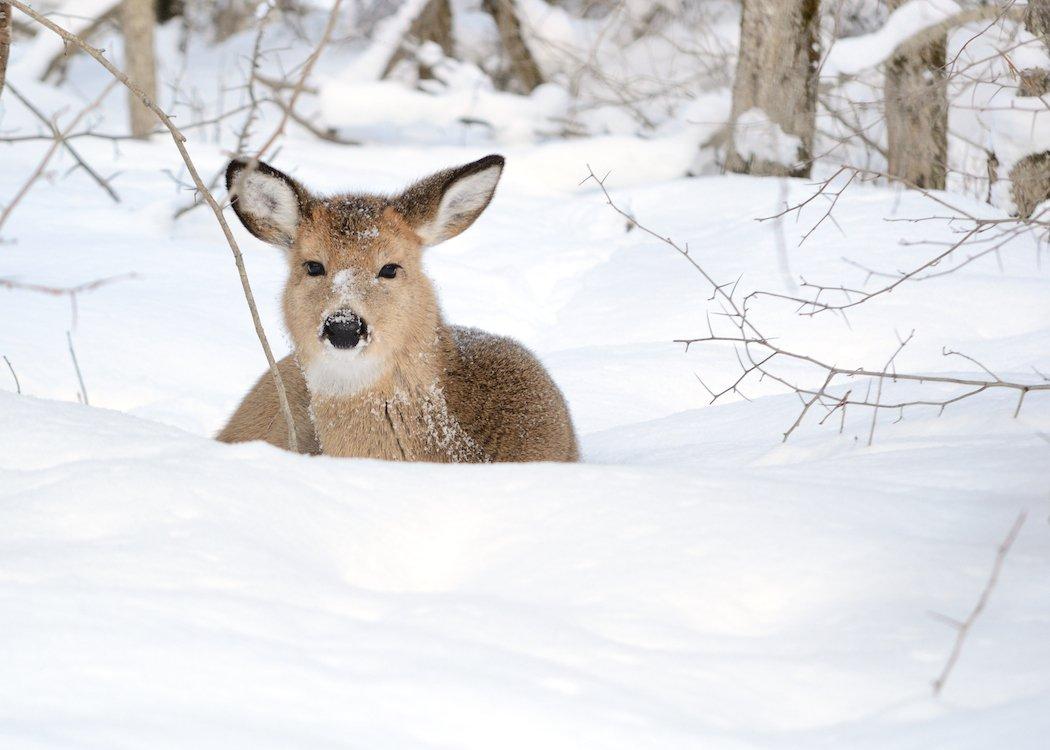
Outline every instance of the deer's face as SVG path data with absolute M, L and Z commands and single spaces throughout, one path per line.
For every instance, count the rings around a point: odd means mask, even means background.
M 287 250 L 289 275 L 284 294 L 285 319 L 311 392 L 338 395 L 353 393 L 371 384 L 389 370 L 398 357 L 428 350 L 437 332 L 439 313 L 434 291 L 422 268 L 422 249 L 462 232 L 490 202 L 503 166 L 503 157 L 493 156 L 430 176 L 396 196 L 346 195 L 322 198 L 313 196 L 291 178 L 262 163 L 231 162 L 226 176 L 236 214 L 253 235 Z

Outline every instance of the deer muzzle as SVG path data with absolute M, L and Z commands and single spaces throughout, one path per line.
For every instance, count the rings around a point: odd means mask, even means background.
M 322 328 L 322 336 L 334 347 L 338 349 L 352 349 L 368 337 L 368 328 L 366 322 L 357 315 L 349 311 L 340 311 L 331 315 L 326 319 Z

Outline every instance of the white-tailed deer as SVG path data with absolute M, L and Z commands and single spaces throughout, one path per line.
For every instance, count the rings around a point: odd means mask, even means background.
M 455 236 L 470 226 L 490 202 L 504 166 L 503 156 L 491 155 L 472 163 L 433 174 L 393 197 L 363 194 L 316 197 L 293 179 L 266 164 L 232 160 L 225 174 L 236 214 L 253 236 L 286 250 L 290 270 L 283 297 L 284 316 L 295 350 L 279 364 L 294 414 L 301 451 L 332 455 L 440 462 L 525 461 L 576 461 L 576 439 L 564 397 L 535 357 L 514 340 L 444 323 L 434 290 L 422 267 L 423 249 Z M 270 374 L 266 372 L 247 395 L 217 439 L 227 442 L 263 440 L 287 449 L 286 429 Z

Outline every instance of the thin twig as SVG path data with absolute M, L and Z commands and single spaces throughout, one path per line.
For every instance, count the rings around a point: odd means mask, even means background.
M 50 120 L 25 97 L 9 82 L 7 87 L 18 100 L 51 131 L 52 139 L 57 139 L 77 163 L 111 198 L 114 202 L 119 203 L 121 199 L 109 182 L 95 171 L 69 142 L 69 137 L 58 130 L 54 123 Z
M 308 79 L 318 59 L 330 40 L 336 24 L 342 0 L 335 0 L 330 11 L 322 36 L 315 48 L 303 65 L 302 70 L 278 125 L 270 136 L 258 150 L 253 161 L 249 164 L 249 168 L 254 168 L 256 161 L 262 159 L 283 133 L 300 97 L 304 91 Z
M 16 387 L 16 391 L 20 396 L 22 392 L 19 379 L 10 361 L 6 355 L 3 355 L 3 358 L 14 380 Z
M 847 406 L 863 406 L 876 411 L 890 409 L 900 412 L 908 406 L 932 406 L 942 410 L 949 405 L 991 389 L 1006 389 L 1026 393 L 1034 391 L 1050 392 L 1050 382 L 1024 383 L 1003 380 L 995 377 L 991 379 L 897 372 L 893 366 L 894 359 L 911 337 L 901 340 L 897 351 L 882 369 L 875 370 L 862 367 L 846 368 L 823 361 L 811 355 L 783 348 L 762 332 L 749 316 L 747 303 L 755 294 L 748 294 L 739 303 L 736 298 L 737 282 L 719 283 L 702 266 L 688 248 L 640 223 L 637 218 L 616 205 L 605 185 L 607 177 L 600 177 L 588 166 L 588 175 L 584 181 L 593 181 L 598 185 L 607 204 L 631 225 L 676 251 L 695 269 L 713 290 L 711 298 L 723 307 L 720 316 L 733 326 L 733 332 L 727 335 L 717 334 L 709 322 L 709 335 L 675 340 L 688 346 L 695 343 L 730 343 L 736 347 L 743 376 L 737 378 L 730 387 L 718 392 L 703 384 L 715 401 L 731 391 L 743 395 L 740 387 L 745 377 L 757 372 L 760 379 L 768 378 L 797 392 L 802 404 L 802 412 L 785 433 L 785 439 L 790 436 L 813 406 L 818 404 L 828 410 L 842 409 L 844 415 Z M 851 397 L 849 392 L 840 399 L 827 394 L 827 387 L 838 375 L 846 378 L 867 377 L 879 380 L 906 381 L 920 384 L 937 383 L 966 387 L 962 393 L 942 399 L 919 399 L 889 403 L 882 401 L 881 387 L 875 400 Z M 785 360 L 810 365 L 822 371 L 824 384 L 815 390 L 777 372 L 771 366 Z
M 940 694 L 958 659 L 965 640 L 976 619 L 984 609 L 996 584 L 1005 559 L 1016 539 L 1027 517 L 1026 511 L 1021 511 L 1007 535 L 999 546 L 989 577 L 973 609 L 966 619 L 956 625 L 957 635 L 951 652 L 946 663 L 937 679 L 932 683 L 934 696 Z
M 56 287 L 38 284 L 17 282 L 9 278 L 0 278 L 0 287 L 12 290 L 28 291 L 56 296 L 68 296 L 70 300 L 71 312 L 71 325 L 75 330 L 77 321 L 77 295 L 94 291 L 102 287 L 115 282 L 140 278 L 134 273 L 128 273 L 94 280 L 70 287 Z
M 75 371 L 79 384 L 82 403 L 89 405 L 88 395 L 86 389 L 73 344 L 70 332 L 68 330 L 66 334 L 69 351 Z
M 20 0 L 10 0 L 11 4 L 29 17 L 58 35 L 66 42 L 76 46 L 91 56 L 119 81 L 136 95 L 160 120 L 169 132 L 194 183 L 213 211 L 233 255 L 245 298 L 251 314 L 256 333 L 265 354 L 275 386 L 281 410 L 287 426 L 289 447 L 294 452 L 298 452 L 298 442 L 293 418 L 284 383 L 275 361 L 263 328 L 239 247 L 217 201 L 204 184 L 185 145 L 186 139 L 163 110 L 103 55 L 101 51 L 86 42 L 80 37 L 59 26 L 37 12 Z
M 2 228 L 14 209 L 43 174 L 47 166 L 59 148 L 65 141 L 66 134 L 71 132 L 81 120 L 85 116 L 99 105 L 117 83 L 115 81 L 109 83 L 98 97 L 90 103 L 77 114 L 69 124 L 64 131 L 59 131 L 57 126 L 53 126 L 53 139 L 51 145 L 29 177 L 0 214 L 0 228 Z M 17 8 L 19 3 L 13 3 Z

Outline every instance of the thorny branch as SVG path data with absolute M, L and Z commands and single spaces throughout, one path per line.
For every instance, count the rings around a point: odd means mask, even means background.
M 871 408 L 876 413 L 880 410 L 896 410 L 902 415 L 905 408 L 916 406 L 937 407 L 942 411 L 949 405 L 992 389 L 1005 389 L 1017 392 L 1019 397 L 1015 417 L 1028 392 L 1050 392 L 1050 380 L 1039 383 L 1025 383 L 1003 380 L 995 376 L 984 378 L 897 372 L 893 362 L 912 337 L 902 338 L 896 351 L 881 369 L 872 369 L 861 366 L 849 368 L 826 362 L 814 356 L 782 347 L 760 330 L 749 314 L 747 302 L 754 292 L 737 301 L 737 283 L 718 283 L 696 259 L 688 248 L 644 225 L 616 204 L 605 185 L 605 177 L 599 177 L 588 165 L 588 175 L 583 182 L 594 181 L 600 189 L 608 205 L 632 226 L 665 244 L 682 256 L 701 276 L 712 289 L 711 300 L 717 301 L 722 308 L 721 315 L 733 328 L 729 334 L 716 333 L 709 319 L 707 336 L 675 340 L 687 347 L 701 343 L 730 343 L 736 349 L 742 375 L 728 388 L 716 393 L 705 384 L 713 403 L 729 392 L 741 393 L 739 387 L 746 378 L 753 375 L 780 383 L 798 394 L 803 404 L 801 414 L 783 434 L 784 442 L 800 426 L 808 412 L 817 405 L 827 412 L 821 422 L 837 411 L 852 406 Z M 934 383 L 965 387 L 962 392 L 952 397 L 906 400 L 889 403 L 882 400 L 882 383 L 887 379 L 895 382 Z M 852 389 L 840 398 L 828 392 L 835 380 L 850 380 L 859 377 L 877 379 L 878 387 L 874 401 L 868 395 L 854 398 Z M 782 363 L 804 364 L 822 372 L 823 382 L 816 388 L 802 384 L 798 378 L 783 374 L 773 366 Z M 869 443 L 874 437 L 874 420 L 869 433 Z M 950 350 L 944 350 L 945 356 L 954 355 Z
M 889 278 L 889 282 L 870 290 L 815 284 L 802 279 L 800 286 L 813 292 L 812 298 L 759 290 L 751 293 L 745 303 L 754 297 L 769 297 L 797 303 L 799 315 L 813 316 L 823 312 L 842 312 L 860 305 L 876 297 L 890 293 L 906 282 L 923 280 L 949 274 L 987 255 L 996 254 L 1009 242 L 1017 237 L 1038 229 L 1050 229 L 1045 210 L 1027 219 L 1011 218 L 981 218 L 951 204 L 941 197 L 915 186 L 908 186 L 950 211 L 951 215 L 889 221 L 919 221 L 938 220 L 948 222 L 959 237 L 911 268 L 891 273 L 872 270 L 846 258 L 844 262 L 867 272 L 867 281 L 874 277 Z M 821 197 L 829 201 L 826 210 L 804 234 L 800 244 L 810 237 L 825 220 L 833 220 L 832 213 L 844 191 L 857 179 L 889 178 L 885 173 L 861 168 L 842 166 L 826 179 L 816 185 L 816 190 L 811 195 L 771 216 L 760 218 L 759 221 L 778 220 L 789 213 L 800 215 L 802 210 Z M 963 248 L 974 248 L 980 247 L 946 270 L 932 270 Z M 840 301 L 825 301 L 821 298 L 829 294 L 841 295 Z M 849 176 L 837 190 L 832 188 L 841 175 Z
M 122 71 L 115 66 L 96 48 L 86 42 L 80 37 L 59 26 L 37 12 L 20 0 L 10 0 L 12 6 L 61 37 L 68 44 L 75 45 L 93 58 L 137 97 L 154 113 L 169 132 L 196 187 L 212 210 L 223 232 L 235 261 L 245 298 L 251 314 L 256 333 L 265 354 L 275 386 L 281 410 L 288 430 L 289 449 L 298 452 L 298 441 L 290 406 L 282 377 L 277 367 L 261 321 L 239 247 L 217 201 L 204 184 L 185 145 L 186 139 L 164 111 L 138 88 Z

